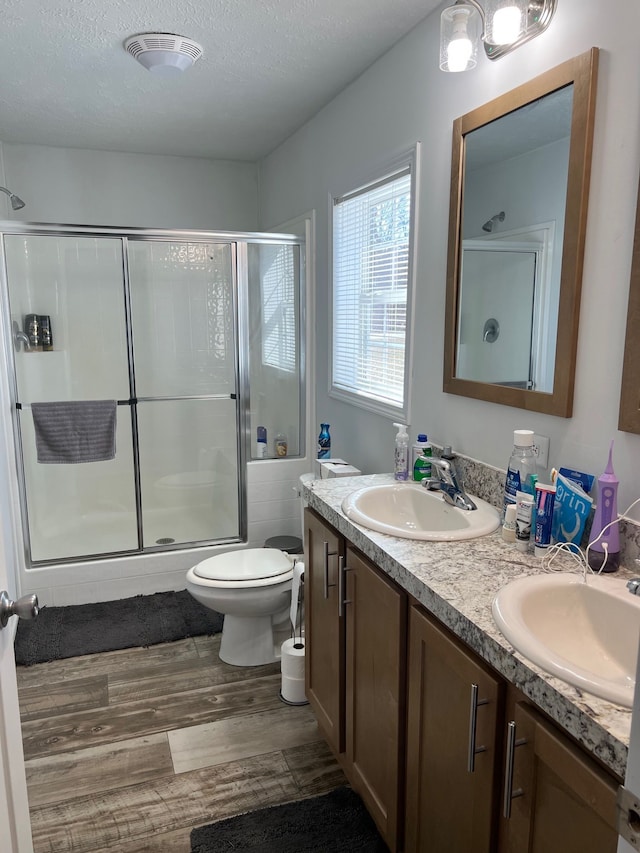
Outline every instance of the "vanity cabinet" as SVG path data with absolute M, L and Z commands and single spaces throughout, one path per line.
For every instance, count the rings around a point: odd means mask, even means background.
M 339 611 L 338 598 L 338 568 L 345 555 L 345 543 L 335 530 L 310 511 L 305 509 L 305 633 L 306 641 L 305 662 L 306 696 L 315 713 L 321 731 L 336 755 L 343 753 L 345 748 L 345 643 L 344 619 Z
M 527 703 L 517 700 L 511 703 L 513 712 L 507 715 L 507 743 L 505 763 L 505 780 L 500 853 L 616 853 L 618 840 L 615 826 L 617 782 Z
M 408 673 L 405 850 L 412 853 L 420 851 L 470 851 L 488 853 L 495 849 L 497 827 L 499 772 L 501 751 L 500 725 L 502 718 L 504 687 L 502 680 L 420 607 L 411 606 L 409 618 L 409 656 Z
M 341 762 L 348 779 L 363 800 L 390 849 L 410 853 L 615 853 L 618 844 L 615 823 L 618 781 L 532 705 L 526 698 L 312 510 L 305 510 L 305 591 L 307 694 L 321 730 Z
M 361 797 L 389 848 L 394 852 L 400 848 L 403 777 L 407 595 L 355 549 L 346 546 L 344 540 L 329 526 L 307 509 L 305 515 L 305 607 L 307 650 L 306 662 L 307 697 L 317 717 L 319 726 L 336 754 L 351 784 Z

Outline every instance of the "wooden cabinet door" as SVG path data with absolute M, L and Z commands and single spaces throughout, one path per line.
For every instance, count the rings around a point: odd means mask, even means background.
M 305 509 L 305 625 L 306 645 L 305 664 L 306 668 L 305 681 L 306 696 L 316 715 L 319 727 L 336 754 L 344 752 L 345 744 L 344 708 L 345 703 L 344 636 L 344 618 L 339 615 L 338 594 L 338 575 L 339 563 L 344 556 L 344 540 L 312 510 Z
M 528 705 L 517 703 L 513 717 L 515 748 L 513 752 L 513 796 L 510 817 L 502 822 L 506 843 L 500 848 L 511 853 L 616 853 L 618 837 L 615 828 L 617 783 L 590 758 Z
M 496 839 L 500 760 L 496 753 L 503 700 L 503 686 L 501 681 L 420 608 L 411 606 L 409 617 L 409 642 L 407 740 L 407 782 L 405 828 L 405 848 L 408 853 L 488 853 L 495 848 Z
M 352 548 L 347 547 L 346 580 L 347 713 L 346 718 L 347 774 L 376 822 L 381 834 L 392 851 L 398 849 L 399 819 L 402 796 L 404 736 L 406 641 L 406 594 Z

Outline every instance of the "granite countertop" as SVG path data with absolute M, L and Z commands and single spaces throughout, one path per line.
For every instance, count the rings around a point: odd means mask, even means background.
M 582 691 L 548 674 L 514 650 L 499 631 L 492 617 L 492 602 L 499 589 L 516 578 L 541 573 L 541 559 L 518 552 L 514 546 L 503 541 L 499 532 L 475 539 L 453 542 L 424 542 L 394 537 L 372 531 L 350 521 L 341 511 L 342 500 L 349 493 L 366 485 L 393 482 L 392 475 L 380 474 L 356 477 L 320 479 L 304 484 L 304 495 L 309 505 L 506 679 L 514 685 L 617 775 L 624 779 L 631 723 L 631 711 Z M 566 571 L 572 571 L 575 564 L 567 558 Z M 621 568 L 618 574 L 632 574 Z

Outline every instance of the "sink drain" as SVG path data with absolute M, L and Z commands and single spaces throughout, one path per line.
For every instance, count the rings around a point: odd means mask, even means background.
M 175 539 L 170 537 L 163 537 L 156 540 L 156 544 L 157 544 L 163 545 L 168 544 L 166 545 L 175 543 Z

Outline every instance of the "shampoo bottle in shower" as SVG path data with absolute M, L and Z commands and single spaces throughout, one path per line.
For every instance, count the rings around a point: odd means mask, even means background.
M 617 505 L 617 492 L 619 481 L 614 472 L 612 462 L 613 440 L 610 447 L 607 465 L 604 472 L 598 479 L 598 499 L 594 519 L 589 537 L 588 563 L 595 572 L 614 572 L 619 568 L 620 559 L 619 523 L 610 523 L 618 520 Z
M 256 457 L 259 459 L 267 457 L 267 431 L 265 426 L 257 426 Z

